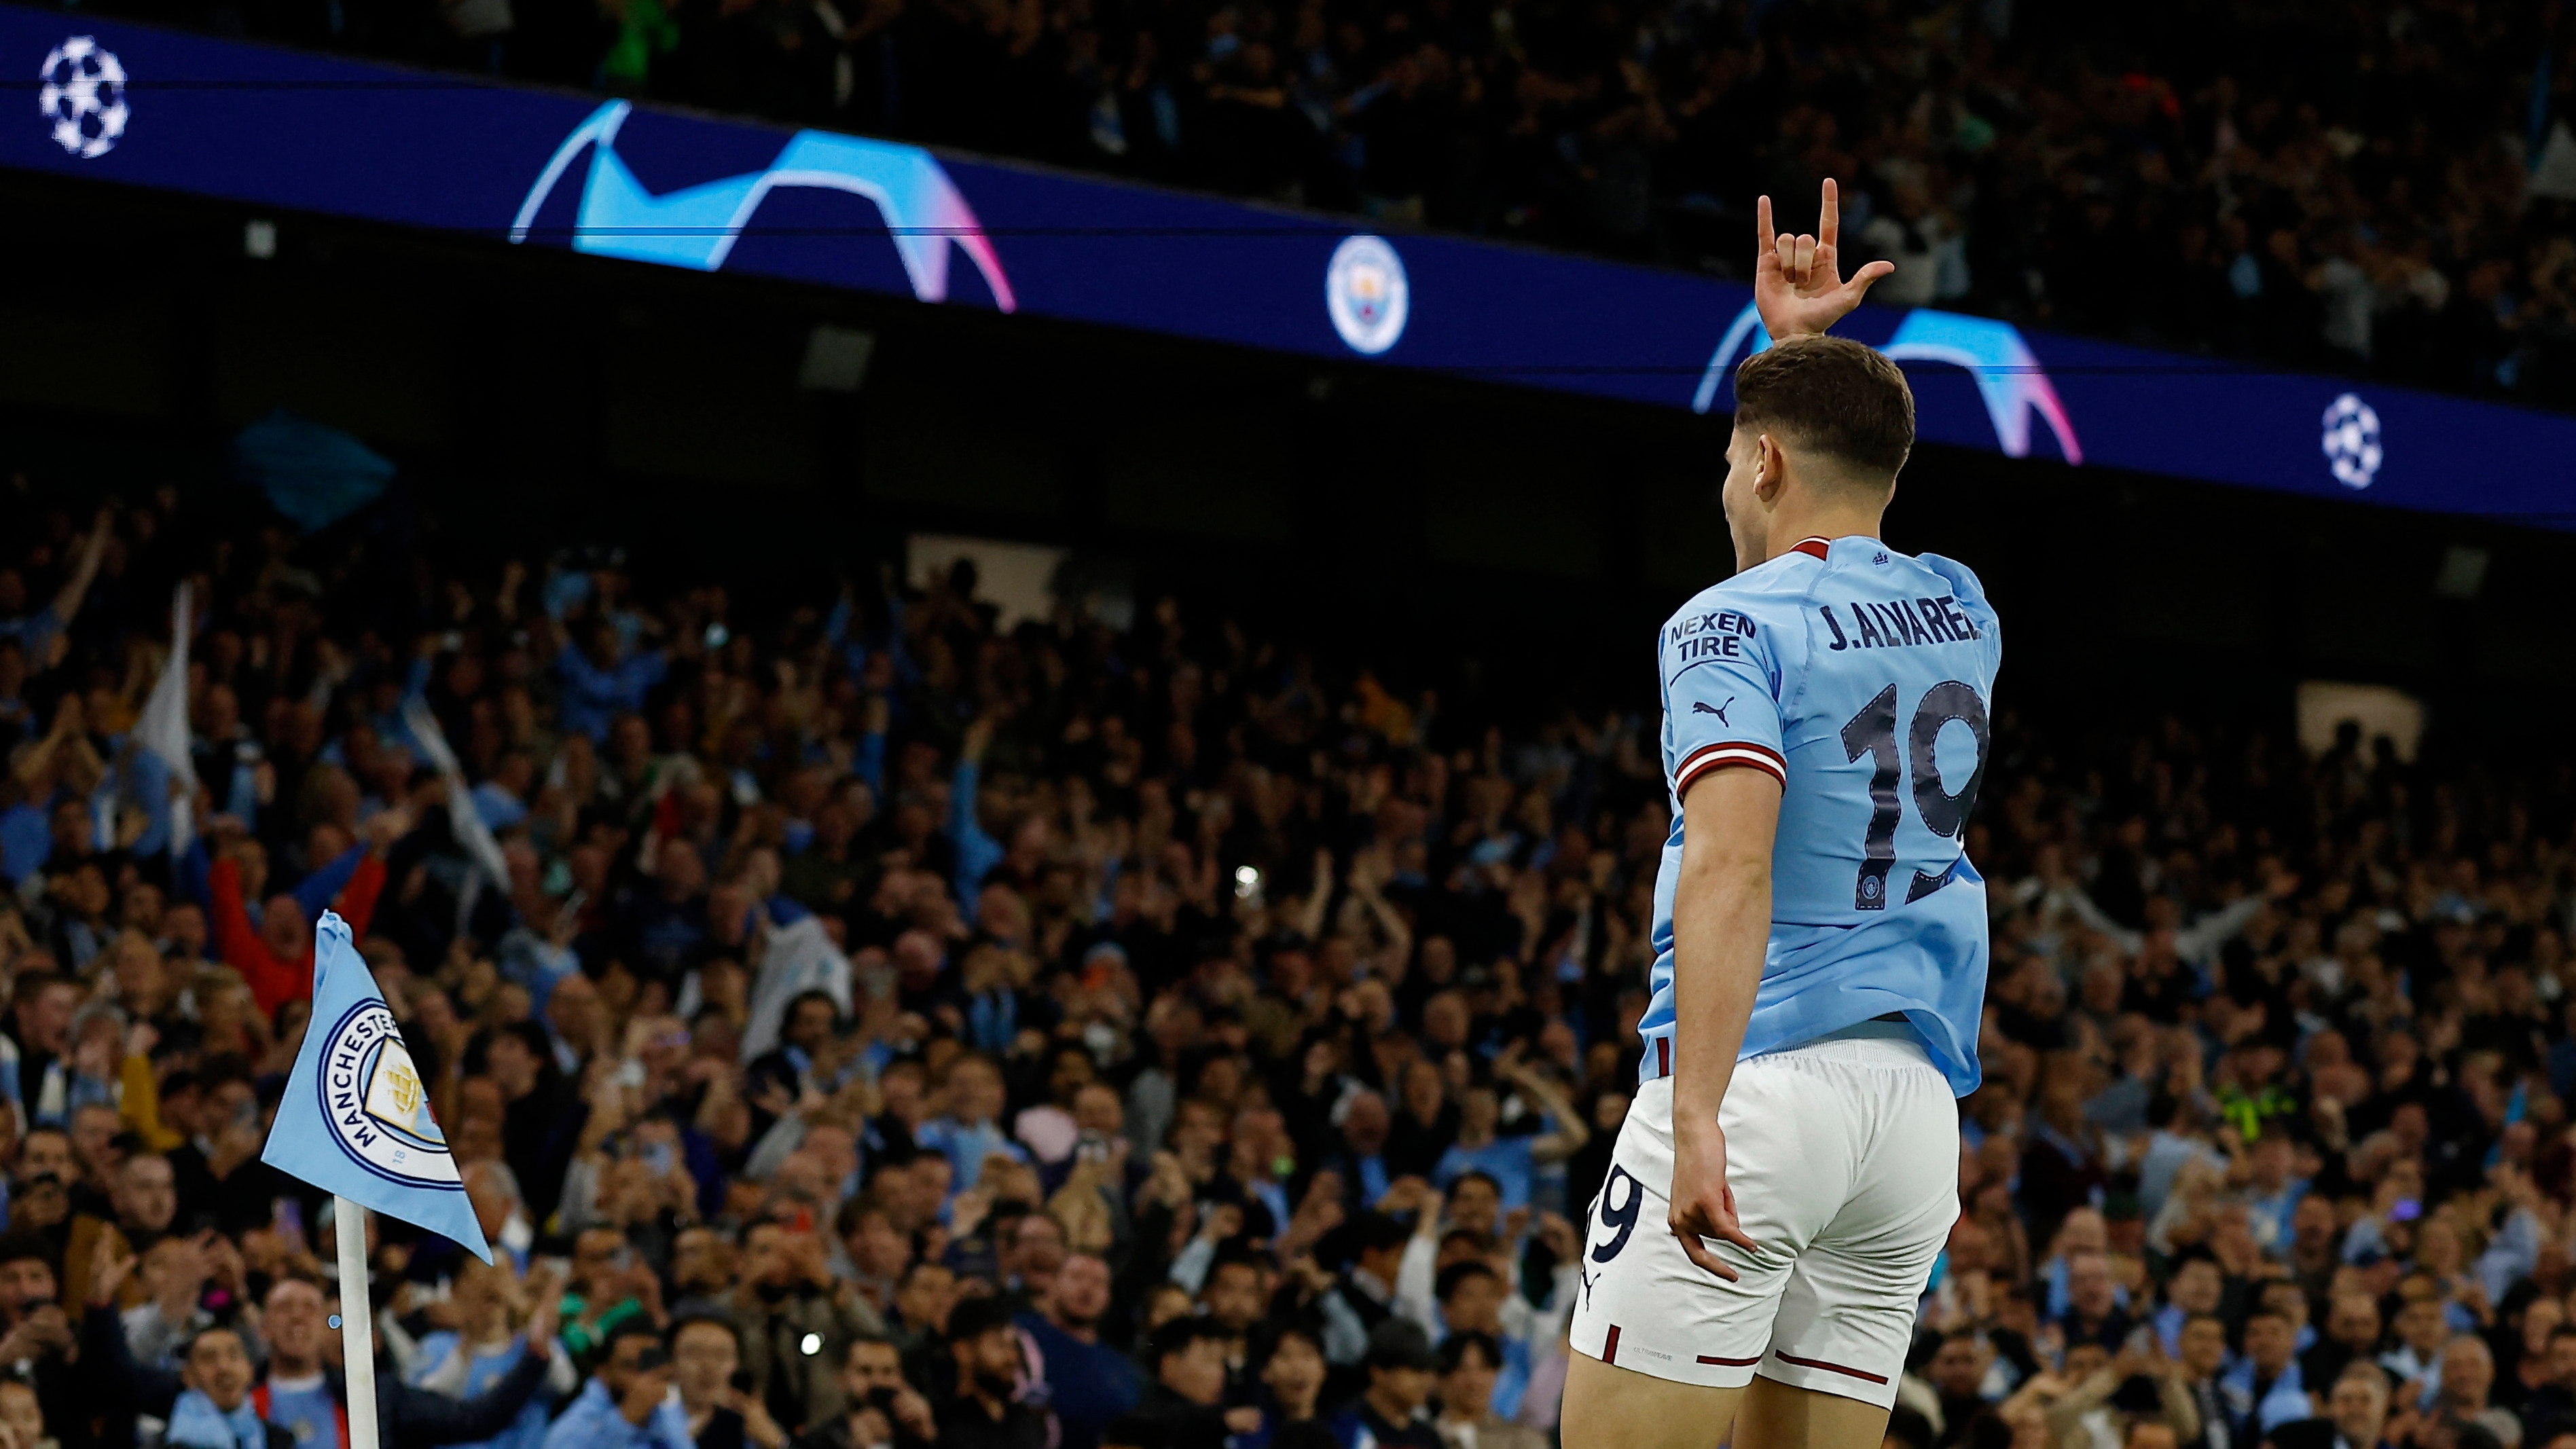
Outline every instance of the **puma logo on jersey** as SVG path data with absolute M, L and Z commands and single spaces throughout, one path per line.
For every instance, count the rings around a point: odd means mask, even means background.
M 1703 701 L 1694 701 L 1692 708 L 1694 713 L 1703 713 L 1716 716 L 1722 724 L 1727 724 L 1726 708 L 1731 707 L 1734 697 L 1731 696 L 1724 706 L 1712 706 Z

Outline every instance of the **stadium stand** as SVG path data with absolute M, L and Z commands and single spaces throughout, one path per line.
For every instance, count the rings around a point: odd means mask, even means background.
M 383 1221 L 375 1254 L 397 1442 L 445 1442 L 473 1414 L 513 1445 L 627 1443 L 626 1405 L 666 1444 L 1099 1443 L 1545 1443 L 1586 1212 L 1634 1081 L 1649 891 L 1669 814 L 1647 722 L 1543 698 L 1489 720 L 1407 685 L 1404 662 L 1291 648 L 1167 599 L 1119 628 L 1071 610 L 1004 629 L 969 568 L 905 587 L 891 573 L 753 614 L 736 577 L 639 578 L 611 556 L 508 554 L 515 540 L 422 533 L 388 571 L 355 525 L 302 535 L 176 488 L 81 509 L 20 479 L 0 520 L 0 802 L 0 963 L 9 1227 L 0 1256 L 0 1420 L 75 1447 L 204 1428 L 167 1370 L 217 1326 L 253 1339 L 268 1424 L 332 1433 L 321 1206 L 256 1158 L 304 1020 L 310 912 L 329 901 L 351 920 L 428 1079 L 500 1267 Z M 2096 718 L 2042 732 L 2005 710 L 1969 848 L 1995 886 L 1996 973 L 1952 1236 L 1893 1433 L 1921 1445 L 2078 1445 L 2167 1425 L 2178 1444 L 2547 1444 L 2576 1421 L 2567 1094 L 2576 1083 L 2566 945 L 2576 784 L 2563 763 L 2423 755 L 2348 730 L 2323 752 L 2218 717 Z M 196 824 L 184 843 L 139 737 L 183 580 L 195 599 L 185 676 Z M 463 779 L 428 768 L 433 734 L 453 744 Z
M 2303 0 L 2268 6 L 2173 4 L 2145 18 L 2103 7 L 1575 0 L 1142 4 L 1052 0 L 118 0 L 109 12 L 886 135 L 1428 225 L 1720 270 L 1735 268 L 1756 192 L 1810 198 L 1823 175 L 1843 177 L 1858 249 L 1902 264 L 1880 296 L 2187 349 L 2565 406 L 2576 399 L 2576 140 L 2568 115 L 2576 50 L 2553 10 L 2441 0 L 2377 9 Z

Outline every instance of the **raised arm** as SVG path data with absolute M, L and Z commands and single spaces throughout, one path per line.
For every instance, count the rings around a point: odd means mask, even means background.
M 1333 853 L 1328 846 L 1316 849 L 1312 874 L 1312 889 L 1306 899 L 1298 906 L 1297 929 L 1308 941 L 1320 940 L 1328 909 L 1336 887 Z
M 67 749 L 67 743 L 80 735 L 84 726 L 84 710 L 78 692 L 64 694 L 49 732 L 18 758 L 13 767 L 17 780 L 23 785 L 34 785 L 55 762 L 55 757 Z
M 113 508 L 101 508 L 98 513 L 72 574 L 53 601 L 52 610 L 59 624 L 67 628 L 80 609 L 100 567 L 106 546 L 112 535 Z
M 1560 1162 L 1583 1148 L 1589 1140 L 1590 1128 L 1556 1084 L 1523 1062 L 1515 1061 L 1508 1068 L 1507 1078 L 1556 1122 L 1556 1129 L 1535 1139 L 1530 1143 L 1533 1160 L 1542 1163 Z

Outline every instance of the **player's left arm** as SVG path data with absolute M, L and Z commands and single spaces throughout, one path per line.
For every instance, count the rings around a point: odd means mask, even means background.
M 1757 1247 L 1741 1226 L 1726 1175 L 1726 1143 L 1717 1115 L 1743 1043 L 1764 966 L 1771 921 L 1773 848 L 1784 785 L 1769 769 L 1746 767 L 1708 769 L 1687 783 L 1684 799 L 1684 843 L 1673 907 L 1675 1040 L 1674 1106 L 1675 1168 L 1670 1195 L 1670 1225 L 1693 1262 L 1729 1281 L 1738 1276 L 1703 1240 L 1714 1238 L 1751 1251 Z

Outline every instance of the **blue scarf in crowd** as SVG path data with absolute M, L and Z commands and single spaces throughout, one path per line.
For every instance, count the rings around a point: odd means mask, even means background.
M 266 1426 L 252 1406 L 248 1396 L 229 1414 L 219 1410 L 205 1392 L 189 1388 L 176 1397 L 164 1443 L 189 1449 L 267 1449 Z

